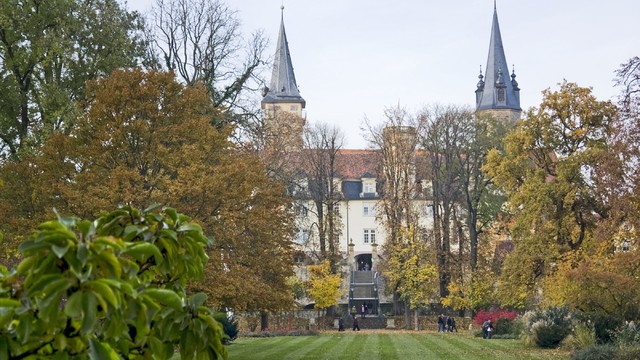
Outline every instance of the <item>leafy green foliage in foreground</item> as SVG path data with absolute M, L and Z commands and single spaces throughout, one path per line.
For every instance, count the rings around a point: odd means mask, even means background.
M 462 333 L 438 333 L 390 331 L 386 332 L 370 332 L 365 330 L 360 332 L 326 333 L 316 336 L 261 338 L 239 338 L 228 348 L 229 358 L 236 360 L 250 359 L 255 360 L 303 359 L 307 360 L 320 359 L 335 359 L 346 360 L 350 359 L 385 360 L 400 359 L 405 360 L 420 359 L 566 359 L 570 356 L 567 351 L 538 349 L 524 346 L 522 340 L 489 340 L 472 337 Z
M 0 269 L 0 359 L 40 359 L 44 358 L 67 359 L 158 359 L 170 357 L 179 345 L 183 358 L 198 359 L 226 358 L 226 351 L 222 344 L 223 327 L 215 321 L 211 310 L 203 306 L 206 297 L 203 293 L 187 296 L 185 286 L 188 279 L 201 277 L 207 258 L 204 249 L 208 242 L 200 227 L 170 207 L 160 212 L 125 207 L 92 221 L 63 218 L 43 223 L 31 237 L 19 246 L 24 259 L 15 270 Z

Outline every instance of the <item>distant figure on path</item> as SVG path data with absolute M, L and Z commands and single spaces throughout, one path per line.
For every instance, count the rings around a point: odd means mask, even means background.
M 456 325 L 456 321 L 454 317 L 451 317 L 452 327 L 450 330 L 452 333 L 455 329 L 455 332 L 458 332 Z
M 438 318 L 438 332 L 444 332 L 445 330 L 445 319 L 443 314 L 440 314 Z
M 362 304 L 361 307 L 361 317 L 364 318 L 365 318 L 365 315 L 366 309 L 364 304 Z
M 353 319 L 353 331 L 360 331 L 360 330 L 357 317 L 354 316 Z
M 482 324 L 482 328 L 483 338 L 487 339 L 491 339 L 491 335 L 493 331 L 491 320 L 487 320 Z
M 345 331 L 344 322 L 345 321 L 341 318 L 340 318 L 338 323 L 339 327 L 338 331 Z

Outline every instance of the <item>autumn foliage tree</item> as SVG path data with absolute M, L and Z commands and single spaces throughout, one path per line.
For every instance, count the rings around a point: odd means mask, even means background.
M 340 274 L 336 274 L 331 271 L 330 263 L 327 259 L 318 264 L 308 266 L 309 278 L 306 284 L 307 293 L 312 300 L 315 301 L 315 309 L 326 309 L 338 304 L 338 300 L 343 294 L 340 288 L 342 281 Z
M 540 301 L 536 296 L 545 278 L 555 273 L 560 265 L 573 253 L 594 248 L 594 230 L 599 220 L 609 217 L 609 208 L 605 195 L 597 190 L 601 164 L 610 155 L 607 141 L 617 114 L 615 106 L 610 102 L 597 100 L 591 93 L 591 89 L 580 87 L 572 83 L 563 83 L 558 91 L 546 90 L 540 107 L 529 111 L 526 117 L 513 132 L 505 138 L 505 152 L 493 151 L 489 156 L 489 164 L 484 168 L 508 194 L 508 208 L 514 219 L 510 229 L 516 249 L 508 256 L 502 273 L 500 294 L 504 305 L 523 306 Z
M 190 284 L 195 289 L 207 293 L 209 304 L 238 311 L 258 309 L 283 309 L 294 303 L 285 279 L 292 274 L 291 225 L 290 207 L 282 185 L 268 177 L 264 167 L 255 156 L 238 151 L 228 139 L 233 129 L 225 126 L 211 127 L 212 120 L 220 114 L 218 109 L 211 106 L 209 96 L 202 86 L 186 86 L 179 83 L 171 73 L 135 70 L 119 70 L 89 85 L 91 96 L 75 128 L 69 135 L 57 134 L 37 154 L 3 167 L 1 175 L 5 185 L 0 191 L 0 205 L 9 215 L 3 226 L 7 241 L 13 245 L 2 249 L 8 251 L 21 240 L 18 230 L 47 218 L 54 207 L 62 213 L 88 218 L 121 204 L 130 204 L 140 207 L 155 203 L 172 206 L 190 214 L 217 241 L 206 249 L 209 256 L 218 260 L 209 264 L 203 281 Z

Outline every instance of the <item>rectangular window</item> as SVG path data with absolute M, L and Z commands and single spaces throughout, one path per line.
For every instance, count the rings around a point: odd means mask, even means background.
M 368 217 L 375 217 L 376 214 L 375 209 L 375 203 L 364 203 L 363 206 L 363 216 Z
M 373 229 L 364 229 L 363 232 L 363 241 L 365 244 L 374 243 L 375 243 L 375 230 Z

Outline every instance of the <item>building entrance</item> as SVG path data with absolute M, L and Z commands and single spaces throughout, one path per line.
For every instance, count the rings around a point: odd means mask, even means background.
M 358 255 L 355 257 L 356 263 L 356 270 L 361 271 L 371 271 L 372 269 L 372 258 L 371 254 L 360 254 L 362 255 Z

